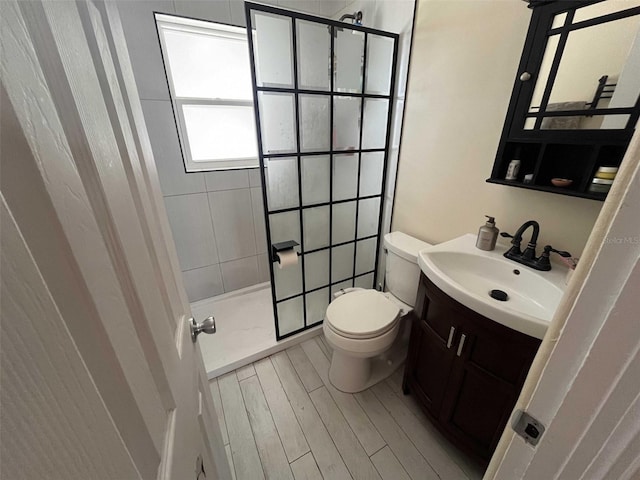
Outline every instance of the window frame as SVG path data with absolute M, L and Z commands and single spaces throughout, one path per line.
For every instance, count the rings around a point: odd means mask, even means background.
M 193 160 L 182 106 L 188 105 L 207 106 L 228 106 L 251 107 L 253 116 L 255 108 L 253 99 L 208 98 L 194 97 L 177 97 L 175 88 L 164 35 L 164 31 L 173 31 L 240 40 L 248 43 L 246 28 L 228 25 L 206 20 L 198 20 L 180 16 L 158 13 L 154 14 L 163 63 L 182 155 L 185 172 L 189 173 L 224 170 L 259 168 L 258 148 L 256 147 L 256 156 L 225 159 Z M 203 27 L 204 23 L 212 26 Z M 257 134 L 254 142 L 257 144 Z

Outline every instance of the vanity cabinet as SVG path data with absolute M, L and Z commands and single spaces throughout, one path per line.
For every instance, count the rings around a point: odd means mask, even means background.
M 551 1 L 529 0 L 532 15 L 492 172 L 487 182 L 603 201 L 607 194 L 590 191 L 592 179 L 600 167 L 619 167 L 640 116 L 640 42 L 640 8 L 627 2 L 583 1 Z M 516 179 L 506 179 L 511 160 L 520 160 L 520 169 Z M 552 185 L 551 178 L 565 178 L 573 181 L 569 186 L 561 187 Z
M 411 392 L 437 427 L 458 446 L 483 463 L 488 462 L 507 423 L 531 364 L 540 344 L 540 340 L 510 329 L 476 313 L 449 297 L 422 274 L 413 319 L 410 343 L 403 384 L 405 394 Z

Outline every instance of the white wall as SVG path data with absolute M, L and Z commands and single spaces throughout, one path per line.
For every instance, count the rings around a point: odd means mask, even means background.
M 241 26 L 245 25 L 244 2 L 240 0 L 165 1 L 149 0 L 119 0 L 118 5 L 157 166 L 165 202 L 189 300 L 194 301 L 269 280 L 269 272 L 261 186 L 258 169 L 185 174 L 153 16 L 153 12 L 176 14 Z M 347 3 L 343 0 L 280 0 L 265 2 L 329 17 Z
M 399 168 L 392 228 L 433 243 L 442 242 L 468 232 L 476 233 L 486 214 L 495 216 L 499 229 L 513 233 L 526 219 L 537 219 L 541 225 L 540 245 L 549 244 L 580 256 L 602 203 L 595 201 L 484 183 L 491 172 L 531 13 L 524 2 L 515 0 L 469 1 L 420 0 L 418 8 L 407 96 L 404 134 Z

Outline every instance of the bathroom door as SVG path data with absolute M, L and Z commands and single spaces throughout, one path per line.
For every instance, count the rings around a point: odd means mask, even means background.
M 192 341 L 187 320 L 191 316 L 178 265 L 116 4 L 112 2 L 61 2 L 8 0 L 0 2 L 0 36 L 3 58 L 0 67 L 1 182 L 0 199 L 2 245 L 1 362 L 2 441 L 0 445 L 3 478 L 24 479 L 231 480 L 231 475 L 198 344 Z
M 264 5 L 245 3 L 251 61 L 256 120 L 271 273 L 271 284 L 278 340 L 321 323 L 332 294 L 340 289 L 354 286 L 372 288 L 376 277 L 384 191 L 391 123 L 391 110 L 395 81 L 398 35 Z M 280 268 L 276 251 L 283 242 L 296 242 L 297 263 Z

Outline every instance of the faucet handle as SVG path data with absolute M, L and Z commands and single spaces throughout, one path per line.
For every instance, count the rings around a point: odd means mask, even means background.
M 546 245 L 543 250 L 543 254 L 542 255 L 550 256 L 551 252 L 555 253 L 565 258 L 571 258 L 572 254 L 566 251 L 563 251 L 555 249 L 550 245 Z
M 500 236 L 507 238 L 514 238 L 514 236 L 506 232 L 502 232 L 501 231 Z

